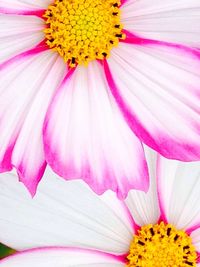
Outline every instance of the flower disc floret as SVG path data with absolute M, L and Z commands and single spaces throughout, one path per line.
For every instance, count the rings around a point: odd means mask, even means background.
M 50 48 L 57 51 L 72 68 L 78 64 L 83 64 L 87 65 L 89 61 L 97 59 L 103 59 L 109 56 L 111 49 L 119 44 L 119 39 L 123 39 L 126 37 L 122 32 L 122 26 L 120 22 L 120 9 L 119 11 L 120 1 L 116 0 L 60 0 L 55 0 L 53 4 L 49 6 L 44 15 L 46 19 L 47 28 L 44 30 L 45 32 L 47 43 Z
M 137 235 L 135 235 L 130 247 L 130 252 L 127 258 L 128 260 L 127 267 L 144 267 L 146 266 L 151 267 L 182 267 L 197 266 L 196 264 L 197 254 L 193 245 L 190 237 L 185 231 L 181 230 L 177 230 L 172 224 L 166 224 L 162 223 L 153 225 L 151 224 L 144 226 L 139 230 Z

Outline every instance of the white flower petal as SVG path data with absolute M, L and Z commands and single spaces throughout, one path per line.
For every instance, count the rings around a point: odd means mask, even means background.
M 34 16 L 27 16 L 5 15 L 0 15 L 0 63 L 7 60 L 13 56 L 15 56 L 20 53 L 32 48 L 38 44 L 44 39 L 44 35 L 43 31 L 44 27 L 44 21 L 41 19 Z
M 39 249 L 26 251 L 21 253 L 14 254 L 14 255 L 4 259 L 0 263 L 0 267 L 59 267 L 79 267 L 83 266 L 98 267 L 122 267 L 125 265 L 119 259 L 111 255 L 103 254 L 103 253 L 67 248 L 42 248 L 44 249 Z
M 191 236 L 192 240 L 193 243 L 198 252 L 200 252 L 200 227 L 198 228 L 194 231 L 192 232 L 190 236 Z
M 200 166 L 199 162 L 184 163 L 177 161 L 171 161 L 161 157 L 158 164 L 158 171 L 157 175 L 158 181 L 158 190 L 160 201 L 161 208 L 162 212 L 162 217 L 179 228 L 183 228 L 188 230 L 196 225 L 200 224 Z
M 51 62 L 51 67 L 46 74 L 37 93 L 29 106 L 29 110 L 27 111 L 25 119 L 21 128 L 14 147 L 11 160 L 12 164 L 18 171 L 20 177 L 20 181 L 24 183 L 33 196 L 35 194 L 38 183 L 42 177 L 46 164 L 43 148 L 42 131 L 44 120 L 48 107 L 56 89 L 63 77 L 64 72 L 66 67 L 62 58 L 54 55 Z
M 195 47 L 200 47 L 200 0 L 167 0 L 169 1 L 158 0 L 154 1 L 146 0 L 135 1 L 131 0 L 127 0 L 122 8 L 122 20 L 124 28 L 142 37 L 157 40 L 183 44 L 188 45 Z
M 55 89 L 61 79 L 65 65 L 58 58 L 56 54 L 52 54 L 50 51 L 46 51 L 31 57 L 23 55 L 19 58 L 5 66 L 3 65 L 0 76 L 1 81 L 0 90 L 0 163 L 0 171 L 10 170 L 13 165 L 18 169 L 21 179 L 29 189 L 32 194 L 34 194 L 37 184 L 40 180 L 45 167 L 45 161 L 42 140 L 42 127 L 47 108 Z M 14 148 L 14 155 L 12 156 L 13 150 Z
M 118 254 L 123 254 L 127 252 L 133 235 L 133 230 L 130 222 L 125 216 L 122 220 L 123 213 L 119 214 L 123 204 L 115 197 L 109 199 L 116 207 L 115 211 L 110 207 L 110 203 L 103 200 L 89 189 L 83 182 L 79 181 L 67 182 L 57 176 L 47 168 L 46 175 L 40 184 L 36 196 L 32 199 L 21 184 L 17 182 L 17 177 L 10 174 L 2 174 L 0 177 L 0 204 L 1 208 L 0 213 L 0 238 L 1 242 L 19 250 L 36 247 L 49 246 L 69 246 L 95 249 Z
M 4 12 L 15 9 L 16 10 L 32 10 L 43 9 L 47 8 L 49 4 L 50 4 L 54 1 L 52 0 L 1 0 L 0 3 L 0 12 L 4 11 Z
M 112 50 L 111 56 L 108 60 L 109 67 L 115 86 L 110 84 L 111 90 L 131 128 L 142 141 L 166 157 L 186 161 L 199 160 L 200 156 L 200 136 L 199 132 L 200 124 L 200 55 L 198 51 L 187 48 L 168 45 L 154 41 L 150 42 L 140 39 L 132 38 L 133 44 L 124 43 Z
M 129 209 L 136 224 L 140 226 L 145 225 L 151 223 L 153 224 L 158 222 L 158 221 L 160 214 L 157 195 L 156 174 L 157 153 L 147 147 L 145 147 L 145 152 L 148 165 L 149 169 L 150 181 L 150 187 L 148 193 L 146 194 L 142 192 L 135 190 L 131 190 L 129 193 L 127 198 L 125 202 Z
M 96 193 L 100 194 L 108 189 L 115 191 L 119 197 L 125 197 L 130 188 L 136 188 L 144 191 L 148 189 L 148 177 L 143 148 L 137 137 L 132 132 L 125 121 L 114 100 L 110 92 L 104 76 L 103 70 L 98 62 L 91 62 L 87 68 L 79 65 L 72 75 L 67 77 L 58 90 L 53 100 L 47 115 L 44 131 L 45 154 L 48 163 L 56 173 L 67 179 L 74 179 L 81 178 L 87 182 Z

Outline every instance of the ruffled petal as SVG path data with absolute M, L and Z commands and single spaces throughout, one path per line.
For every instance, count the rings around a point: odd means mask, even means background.
M 36 17 L 30 16 L 3 15 L 1 15 L 0 18 L 0 63 L 9 59 L 9 58 L 32 48 L 42 41 L 44 39 L 44 35 L 42 30 L 44 29 L 44 21 Z
M 81 178 L 87 182 L 94 191 L 100 194 L 109 189 L 115 191 L 120 198 L 125 196 L 131 188 L 136 188 L 142 190 L 148 190 L 148 175 L 142 145 L 127 125 L 117 106 L 115 101 L 109 91 L 104 75 L 103 70 L 98 62 L 91 62 L 87 68 L 80 66 L 70 75 L 66 78 L 57 92 L 48 112 L 46 119 L 44 130 L 44 136 L 45 152 L 47 161 L 54 171 L 66 179 L 74 179 Z
M 132 32 L 132 33 L 140 35 L 142 37 L 157 40 L 183 44 L 191 46 L 200 48 L 200 0 L 184 0 L 178 1 L 170 0 L 166 1 L 160 0 L 155 1 L 145 0 L 135 1 L 131 0 L 127 0 L 124 4 L 122 8 L 122 21 L 124 28 Z
M 35 266 L 42 267 L 64 267 L 62 266 L 69 267 L 85 266 L 98 267 L 123 267 L 124 265 L 120 259 L 111 255 L 93 251 L 85 250 L 81 250 L 70 248 L 42 248 L 40 249 L 30 250 L 20 253 L 15 254 L 1 261 L 0 262 L 0 267 L 37 267 Z
M 183 228 L 189 231 L 189 229 L 200 223 L 200 166 L 199 162 L 185 163 L 178 161 L 171 161 L 161 157 L 158 163 L 157 173 L 158 185 L 158 192 L 160 203 L 162 215 L 161 217 L 165 219 L 179 228 Z
M 132 44 L 123 43 L 117 48 L 112 50 L 111 56 L 108 60 L 110 70 L 113 81 L 110 85 L 112 93 L 117 101 L 119 106 L 130 126 L 137 136 L 145 143 L 166 157 L 185 161 L 200 160 L 200 115 L 200 56 L 198 51 L 183 47 L 131 37 L 129 40 Z
M 109 197 L 109 201 L 103 200 L 93 192 L 81 181 L 66 182 L 47 168 L 45 175 L 38 188 L 37 193 L 33 199 L 28 194 L 22 184 L 19 183 L 16 176 L 9 174 L 0 174 L 0 204 L 1 208 L 0 217 L 0 238 L 1 242 L 17 250 L 21 250 L 29 248 L 48 246 L 69 246 L 95 249 L 116 254 L 123 254 L 127 252 L 132 238 L 133 232 L 129 219 L 121 212 L 122 208 L 122 202 L 117 199 L 115 195 Z
M 131 190 L 128 195 L 127 199 L 125 201 L 126 204 L 129 209 L 136 224 L 140 226 L 146 225 L 150 223 L 154 224 L 158 222 L 160 214 L 157 195 L 156 174 L 157 153 L 147 147 L 145 147 L 145 153 L 148 165 L 150 178 L 150 187 L 148 193 L 146 194 L 142 192 L 135 190 Z
M 17 168 L 21 179 L 26 185 L 32 194 L 34 194 L 38 183 L 42 176 L 46 165 L 44 155 L 42 140 L 42 127 L 47 109 L 55 89 L 62 78 L 63 72 L 65 68 L 65 64 L 59 60 L 57 55 L 48 51 L 31 57 L 21 57 L 5 66 L 2 70 L 0 76 L 1 79 L 0 92 L 0 171 L 11 170 L 13 165 Z
M 38 10 L 47 8 L 49 4 L 50 4 L 54 1 L 52 0 L 16 0 L 1 0 L 0 5 L 0 13 L 6 13 L 6 11 L 9 12 L 9 10 Z

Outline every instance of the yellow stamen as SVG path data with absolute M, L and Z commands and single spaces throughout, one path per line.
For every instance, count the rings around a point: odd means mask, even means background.
M 160 224 L 152 225 L 151 224 L 144 226 L 139 230 L 137 235 L 135 235 L 130 247 L 130 252 L 127 258 L 128 262 L 127 267 L 178 267 L 183 267 L 196 266 L 197 254 L 191 240 L 190 236 L 188 236 L 186 232 L 182 230 L 178 230 L 172 225 L 161 222 Z
M 120 12 L 119 8 L 120 4 L 120 0 L 55 0 L 53 4 L 49 6 L 44 15 L 46 19 L 47 28 L 44 30 L 48 46 L 59 53 L 69 65 L 70 67 L 74 67 L 77 64 L 82 64 L 87 65 L 89 61 L 97 59 L 103 59 L 108 57 L 112 48 L 118 45 L 120 39 L 125 39 L 125 34 L 122 33 L 122 25 L 120 21 Z

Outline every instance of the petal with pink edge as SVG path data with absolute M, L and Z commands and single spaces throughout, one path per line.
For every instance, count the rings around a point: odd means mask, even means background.
M 161 212 L 161 217 L 168 222 L 173 224 L 179 228 L 183 228 L 190 232 L 189 228 L 190 229 L 200 224 L 200 166 L 199 162 L 184 163 L 179 161 L 173 161 L 160 157 L 158 163 L 157 170 L 158 190 L 158 194 L 160 202 Z
M 84 266 L 99 267 L 123 267 L 124 265 L 121 259 L 111 255 L 94 251 L 73 249 L 74 248 L 39 248 L 41 249 L 30 250 L 15 254 L 0 261 L 0 266 L 3 267 L 37 267 L 35 266 L 42 267 L 75 267 L 80 266 L 86 267 Z
M 34 47 L 44 39 L 44 35 L 42 31 L 44 28 L 44 21 L 36 17 L 30 16 L 3 15 L 1 15 L 0 18 L 0 63 L 9 59 L 9 58 L 27 50 Z
M 0 204 L 1 208 L 0 217 L 0 241 L 17 250 L 21 250 L 29 248 L 48 246 L 69 246 L 86 248 L 99 250 L 116 254 L 123 254 L 127 252 L 133 235 L 133 231 L 131 223 L 128 217 L 124 214 L 122 202 L 118 200 L 114 194 L 106 199 L 107 191 L 103 197 L 97 196 L 86 184 L 81 181 L 75 181 L 67 182 L 56 175 L 51 170 L 47 168 L 43 179 L 38 188 L 37 193 L 33 199 L 26 191 L 23 185 L 17 181 L 17 177 L 12 174 L 0 174 Z M 115 205 L 115 210 L 112 209 Z
M 192 241 L 196 248 L 199 253 L 200 251 L 200 227 L 196 229 L 197 230 L 192 231 L 191 235 Z
M 29 106 L 29 110 L 27 110 L 26 116 L 17 138 L 13 151 L 11 160 L 12 164 L 17 170 L 21 181 L 24 183 L 33 196 L 35 194 L 38 184 L 43 175 L 46 166 L 46 162 L 44 160 L 45 156 L 44 156 L 42 136 L 42 131 L 44 120 L 48 107 L 53 96 L 55 91 L 63 77 L 66 67 L 62 58 L 54 56 L 50 62 L 51 66 L 46 74 L 43 78 L 43 80 L 32 102 Z
M 130 38 L 126 41 L 134 42 L 131 44 L 121 43 L 119 47 L 112 50 L 111 56 L 108 60 L 109 69 L 105 63 L 105 69 L 108 79 L 113 78 L 113 82 L 110 85 L 111 91 L 130 126 L 137 136 L 145 143 L 166 157 L 184 161 L 199 160 L 200 158 L 200 59 L 199 53 L 195 50 L 191 50 L 184 47 L 178 47 L 167 44 L 135 38 Z
M 124 28 L 142 37 L 157 40 L 178 43 L 200 48 L 200 0 L 183 0 L 179 1 L 169 0 L 168 1 L 158 0 L 154 1 L 146 0 L 135 1 L 131 0 L 127 0 L 124 4 L 122 8 L 122 21 Z
M 71 76 L 66 77 L 53 100 L 47 115 L 44 130 L 44 140 L 45 152 L 47 161 L 54 171 L 66 179 L 74 179 L 81 178 L 90 185 L 93 190 L 99 194 L 108 189 L 115 191 L 120 198 L 125 197 L 131 188 L 136 188 L 142 190 L 148 190 L 148 178 L 146 164 L 143 149 L 141 144 L 137 138 L 132 132 L 126 123 L 118 108 L 114 99 L 109 91 L 101 65 L 97 62 L 91 62 L 87 68 L 79 66 Z
M 49 4 L 50 4 L 54 1 L 52 0 L 15 0 L 1 0 L 0 3 L 0 13 L 9 13 L 9 11 L 15 10 L 22 11 L 35 10 L 39 10 L 47 8 Z
M 158 222 L 160 214 L 157 195 L 156 174 L 157 153 L 155 152 L 151 149 L 145 146 L 145 153 L 149 171 L 150 179 L 150 186 L 149 191 L 146 193 L 135 190 L 130 190 L 127 198 L 125 201 L 126 204 L 129 209 L 136 224 L 140 226 L 146 225 L 150 223 L 155 224 Z
M 14 164 L 18 169 L 22 180 L 28 187 L 32 194 L 34 193 L 38 180 L 40 179 L 45 166 L 45 161 L 42 142 L 42 133 L 41 129 L 48 104 L 59 81 L 59 77 L 62 79 L 61 75 L 65 64 L 60 63 L 56 63 L 57 59 L 57 55 L 48 51 L 31 57 L 24 57 L 23 55 L 16 60 L 2 67 L 0 77 L 1 81 L 0 90 L 0 172 L 10 170 Z M 58 75 L 55 77 L 50 77 L 49 73 Z M 13 158 L 11 159 L 14 146 L 15 146 Z

